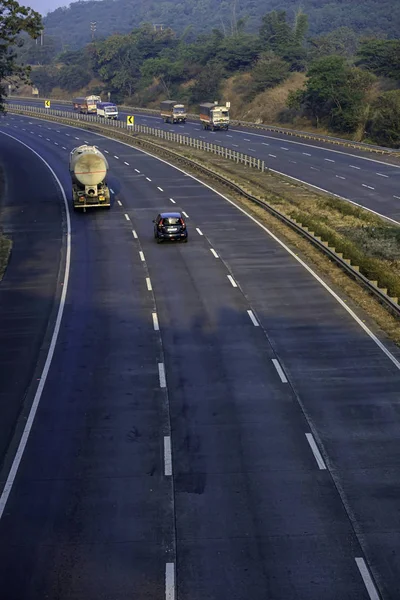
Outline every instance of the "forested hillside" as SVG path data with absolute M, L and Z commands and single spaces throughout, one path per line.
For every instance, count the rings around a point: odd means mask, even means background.
M 289 17 L 293 19 L 299 7 L 309 15 L 310 35 L 323 34 L 343 26 L 349 26 L 356 34 L 386 36 L 390 38 L 400 37 L 400 0 L 301 0 L 233 0 L 103 0 L 97 1 L 89 0 L 74 2 L 67 8 L 60 8 L 48 14 L 44 21 L 46 35 L 54 36 L 61 49 L 82 47 L 91 40 L 91 22 L 96 22 L 96 37 L 103 38 L 115 33 L 126 33 L 143 23 L 162 24 L 166 27 L 171 27 L 180 34 L 189 26 L 193 34 L 210 30 L 216 27 L 227 33 L 234 31 L 244 18 L 246 31 L 252 32 L 257 31 L 262 15 L 268 11 L 284 9 L 288 12 Z
M 298 11 L 294 20 L 290 19 L 285 11 L 273 11 L 262 16 L 256 33 L 246 33 L 240 20 L 230 32 L 215 28 L 192 39 L 169 28 L 159 32 L 150 23 L 134 29 L 129 34 L 115 34 L 104 40 L 96 40 L 81 49 L 57 53 L 47 37 L 43 47 L 27 43 L 20 48 L 19 60 L 33 64 L 32 79 L 42 95 L 70 98 L 77 93 L 110 94 L 114 102 L 154 108 L 164 98 L 175 98 L 185 103 L 193 113 L 198 110 L 199 101 L 231 101 L 231 113 L 234 118 L 273 123 L 278 122 L 299 128 L 316 127 L 360 140 L 367 138 L 382 145 L 395 146 L 400 145 L 400 40 L 360 37 L 350 27 L 341 27 L 325 35 L 311 36 L 308 29 L 308 14 Z

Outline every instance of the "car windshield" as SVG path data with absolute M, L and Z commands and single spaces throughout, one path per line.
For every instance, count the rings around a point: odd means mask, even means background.
M 171 217 L 167 218 L 164 218 L 163 221 L 163 225 L 179 225 L 180 223 L 180 218 L 176 217 Z

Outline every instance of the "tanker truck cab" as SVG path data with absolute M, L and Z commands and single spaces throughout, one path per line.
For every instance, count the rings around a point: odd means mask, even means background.
M 96 146 L 83 145 L 74 149 L 70 154 L 69 163 L 69 167 L 72 183 L 72 190 L 74 209 L 81 209 L 85 212 L 87 207 L 97 207 L 102 206 L 107 208 L 111 207 L 110 192 L 106 182 L 106 177 L 108 169 L 108 164 L 106 158 Z

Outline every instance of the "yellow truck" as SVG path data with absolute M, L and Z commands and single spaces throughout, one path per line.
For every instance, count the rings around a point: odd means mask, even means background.
M 161 102 L 160 107 L 161 116 L 165 123 L 186 123 L 186 118 L 187 118 L 185 106 L 182 104 L 180 104 L 173 100 L 166 100 Z

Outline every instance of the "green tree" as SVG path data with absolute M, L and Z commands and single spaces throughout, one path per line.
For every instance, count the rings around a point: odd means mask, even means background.
M 289 76 L 289 65 L 280 58 L 271 53 L 267 53 L 262 56 L 253 69 L 251 73 L 253 82 L 249 92 L 249 98 L 253 98 L 257 94 L 275 86 L 283 82 Z
M 30 68 L 23 66 L 17 64 L 17 55 L 15 49 L 17 44 L 23 44 L 23 40 L 18 38 L 19 34 L 25 32 L 33 38 L 39 37 L 42 26 L 41 18 L 38 13 L 27 7 L 21 6 L 14 0 L 0 0 L 0 106 L 0 112 L 4 112 L 4 97 L 6 93 L 6 85 L 15 83 L 18 79 L 26 82 L 29 80 Z
M 311 56 L 313 60 L 333 54 L 349 58 L 354 56 L 357 52 L 359 44 L 359 39 L 355 31 L 348 27 L 341 27 L 323 36 L 316 37 L 309 40 Z
M 400 40 L 387 40 L 373 39 L 362 41 L 358 54 L 358 65 L 373 72 L 377 75 L 396 79 L 400 81 Z
M 315 118 L 317 126 L 322 121 L 335 131 L 348 132 L 354 132 L 365 117 L 365 104 L 368 93 L 375 80 L 374 76 L 357 68 L 349 66 L 344 58 L 339 56 L 330 56 L 318 60 L 312 65 L 307 74 L 308 79 L 302 100 L 305 108 Z
M 294 41 L 294 35 L 292 29 L 287 21 L 287 15 L 285 10 L 278 10 L 266 14 L 262 19 L 262 24 L 260 28 L 259 35 L 266 51 L 271 50 L 280 56 Z
M 393 90 L 381 94 L 376 100 L 372 108 L 371 114 L 371 118 L 367 124 L 366 128 L 368 136 L 376 143 L 388 147 L 392 147 L 396 148 L 400 147 L 400 90 Z
M 84 87 L 89 83 L 91 79 L 91 75 L 87 68 L 78 65 L 64 65 L 60 70 L 58 76 L 58 85 L 62 88 L 68 91 L 73 92 L 80 89 Z
M 211 102 L 219 99 L 220 87 L 224 72 L 222 66 L 217 63 L 209 63 L 201 72 L 196 82 L 190 89 L 190 99 L 192 103 Z

